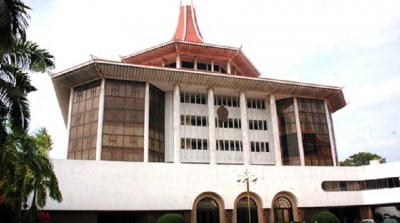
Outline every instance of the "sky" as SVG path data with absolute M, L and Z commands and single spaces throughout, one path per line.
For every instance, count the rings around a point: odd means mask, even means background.
M 353 154 L 360 152 L 371 152 L 386 158 L 388 162 L 400 161 L 400 105 L 399 101 L 400 91 L 400 0 L 264 0 L 194 0 L 198 22 L 204 41 L 208 43 L 242 48 L 242 50 L 262 74 L 262 77 L 342 87 L 348 105 L 333 114 L 334 129 L 339 160 L 343 160 Z M 91 55 L 104 59 L 120 61 L 120 56 L 128 55 L 166 42 L 172 39 L 177 24 L 179 11 L 179 0 L 116 0 L 110 1 L 88 0 L 26 0 L 25 4 L 32 7 L 30 24 L 27 35 L 28 39 L 36 42 L 55 56 L 56 68 L 50 72 L 56 73 L 89 60 Z M 55 142 L 50 154 L 53 159 L 65 159 L 67 155 L 67 132 L 49 74 L 33 73 L 31 77 L 34 85 L 39 90 L 29 95 L 31 107 L 31 132 L 40 127 L 46 127 Z

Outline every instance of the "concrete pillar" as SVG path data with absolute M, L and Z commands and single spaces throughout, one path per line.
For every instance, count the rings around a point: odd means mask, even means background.
M 333 163 L 333 166 L 338 166 L 337 153 L 335 140 L 334 135 L 333 122 L 332 124 L 331 114 L 327 105 L 326 101 L 324 101 L 325 108 L 326 114 L 327 123 L 329 134 L 330 143 Z
M 176 84 L 175 86 L 174 84 L 173 104 L 173 136 L 174 156 L 174 163 L 176 163 L 176 164 L 180 163 L 180 147 L 181 149 L 180 142 L 180 88 L 178 84 Z
M 162 67 L 165 67 L 166 63 L 165 59 L 163 57 L 162 62 Z
M 96 160 L 101 160 L 102 144 L 102 137 L 103 129 L 104 115 L 105 95 L 105 83 L 106 81 L 104 77 L 101 81 L 100 92 L 99 108 L 98 121 L 97 135 L 96 148 Z
M 211 72 L 214 72 L 214 59 L 211 59 Z
M 194 57 L 194 70 L 197 70 L 197 64 L 198 62 L 197 57 Z
M 145 88 L 145 95 L 144 114 L 144 163 L 147 163 L 149 160 L 149 118 L 150 113 L 149 115 L 150 107 L 149 109 L 150 103 L 150 84 L 147 82 L 146 81 Z
M 71 125 L 72 114 L 73 102 L 74 88 L 70 88 L 70 93 L 69 106 L 68 111 L 67 128 L 67 141 L 68 139 L 66 154 L 66 158 L 68 158 L 69 148 L 69 144 L 71 143 L 70 139 Z
M 210 164 L 213 165 L 217 163 L 216 143 L 215 130 L 215 112 L 214 97 L 214 93 L 213 88 L 209 88 L 208 91 L 208 118 L 209 138 L 210 158 Z
M 249 137 L 248 124 L 247 113 L 247 109 L 246 96 L 244 91 L 240 92 L 240 106 L 241 120 L 242 132 L 243 148 L 244 164 L 246 165 L 250 165 L 250 144 Z
M 177 54 L 176 57 L 176 68 L 181 68 L 181 61 L 180 54 Z
M 227 74 L 231 74 L 231 62 L 229 59 L 227 62 Z
M 269 95 L 270 108 L 271 120 L 271 126 L 273 145 L 273 150 L 275 157 L 275 163 L 277 166 L 281 166 L 282 164 L 282 160 L 280 144 L 279 131 L 279 121 L 277 113 L 275 97 L 274 95 Z
M 304 151 L 302 137 L 301 130 L 301 126 L 300 122 L 298 106 L 297 99 L 295 96 L 294 101 L 294 110 L 296 123 L 296 127 L 298 142 L 299 151 L 300 159 L 301 166 L 305 166 Z

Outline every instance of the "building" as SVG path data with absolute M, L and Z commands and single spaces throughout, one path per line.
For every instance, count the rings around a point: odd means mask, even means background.
M 165 43 L 121 58 L 121 62 L 96 58 L 51 76 L 69 136 L 67 160 L 54 160 L 55 171 L 59 179 L 64 201 L 60 204 L 50 201 L 46 207 L 56 222 L 154 222 L 162 213 L 178 212 L 191 222 L 209 222 L 228 223 L 247 222 L 249 209 L 252 222 L 274 222 L 307 221 L 315 214 L 324 210 L 332 210 L 342 221 L 372 217 L 374 206 L 400 203 L 399 163 L 354 167 L 338 167 L 338 162 L 331 114 L 346 106 L 342 89 L 337 87 L 262 78 L 259 72 L 240 48 L 221 46 L 205 43 L 201 34 L 193 6 L 184 4 L 181 8 L 177 28 L 172 39 Z M 252 175 L 248 180 L 250 188 L 249 201 L 245 185 L 237 182 L 237 177 L 248 170 Z M 257 183 L 249 182 L 254 176 L 258 178 Z

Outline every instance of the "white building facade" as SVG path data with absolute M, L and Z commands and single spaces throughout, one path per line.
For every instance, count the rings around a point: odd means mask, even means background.
M 312 84 L 260 78 L 260 73 L 239 48 L 220 46 L 205 43 L 197 26 L 195 11 L 191 5 L 182 5 L 177 29 L 172 40 L 160 45 L 122 58 L 120 62 L 94 58 L 90 61 L 51 76 L 69 134 L 67 160 L 54 160 L 54 167 L 59 180 L 64 199 L 62 203 L 49 202 L 46 208 L 57 222 L 154 222 L 162 213 L 174 212 L 181 213 L 189 222 L 247 222 L 249 205 L 252 222 L 278 222 L 307 221 L 316 213 L 323 210 L 330 210 L 343 219 L 371 218 L 374 205 L 400 203 L 399 163 L 395 163 L 361 167 L 338 167 L 338 163 L 331 114 L 347 105 L 341 88 Z M 258 177 L 257 184 L 250 183 L 250 203 L 244 186 L 236 183 L 237 176 L 246 170 Z

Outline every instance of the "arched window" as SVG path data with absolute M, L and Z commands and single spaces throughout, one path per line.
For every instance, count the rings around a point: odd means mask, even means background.
M 292 205 L 290 201 L 287 198 L 283 197 L 278 197 L 275 201 L 273 206 L 274 210 L 275 222 L 292 222 L 293 220 L 293 214 Z
M 197 205 L 197 223 L 218 223 L 220 222 L 219 215 L 219 207 L 217 203 L 214 199 L 207 197 L 199 201 Z
M 248 223 L 249 221 L 248 212 L 249 214 L 248 203 L 249 205 L 248 198 L 246 197 L 241 199 L 240 199 L 237 204 L 236 211 L 237 209 L 237 223 Z M 251 223 L 258 223 L 258 219 L 257 206 L 254 200 L 250 198 L 250 207 L 251 219 Z

